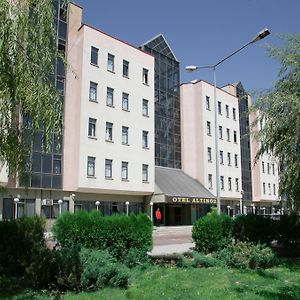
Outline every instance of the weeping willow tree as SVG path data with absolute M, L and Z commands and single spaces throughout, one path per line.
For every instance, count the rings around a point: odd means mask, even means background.
M 300 35 L 286 35 L 282 37 L 283 43 L 283 47 L 277 47 L 269 46 L 268 51 L 271 57 L 279 61 L 280 65 L 279 78 L 275 84 L 274 88 L 259 95 L 254 107 L 258 114 L 255 123 L 265 121 L 264 128 L 255 134 L 256 139 L 260 142 L 260 148 L 256 158 L 258 158 L 265 153 L 271 153 L 278 158 L 281 166 L 280 179 L 280 193 L 285 195 L 290 206 L 294 209 L 299 211 L 300 207 Z
M 42 128 L 44 145 L 48 146 L 51 134 L 60 134 L 62 126 L 62 104 L 54 83 L 54 71 L 56 60 L 62 58 L 56 47 L 56 34 L 54 26 L 54 20 L 52 0 L 0 0 L 0 162 L 7 164 L 10 175 L 14 177 L 25 169 L 26 158 L 29 157 L 35 133 Z

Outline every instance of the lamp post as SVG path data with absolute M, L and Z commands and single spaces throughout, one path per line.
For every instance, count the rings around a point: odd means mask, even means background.
M 150 219 L 152 223 L 153 221 L 153 202 L 150 202 Z
M 228 216 L 230 216 L 230 212 L 231 206 L 229 204 L 227 207 L 227 212 Z
M 128 217 L 129 213 L 129 203 L 130 205 L 129 201 L 127 201 L 125 202 L 126 208 L 126 214 Z
M 97 212 L 99 209 L 100 202 L 98 201 L 95 202 L 96 208 Z
M 251 40 L 247 43 L 238 49 L 215 64 L 211 65 L 199 66 L 192 65 L 188 66 L 185 67 L 186 71 L 191 72 L 201 69 L 209 69 L 213 70 L 214 84 L 214 98 L 215 120 L 215 147 L 216 151 L 215 155 L 216 159 L 216 187 L 217 209 L 217 213 L 219 214 L 221 213 L 220 192 L 220 181 L 219 158 L 219 152 L 218 133 L 217 135 L 218 129 L 218 121 L 217 116 L 218 118 L 217 106 L 218 106 L 216 94 L 217 89 L 216 82 L 216 68 L 221 64 L 228 59 L 248 46 L 264 38 L 271 33 L 269 31 L 267 28 L 264 28 Z
M 241 190 L 240 205 L 240 215 L 244 214 L 243 213 L 243 200 L 244 192 L 245 191 Z
M 18 217 L 18 204 L 20 200 L 19 197 L 19 196 L 18 194 L 16 198 L 14 198 L 15 210 L 15 219 L 19 218 Z
M 254 204 L 255 203 L 252 204 L 253 214 L 255 214 L 256 208 Z
M 62 213 L 62 208 L 63 200 L 59 199 L 58 201 L 59 207 L 59 215 L 63 214 Z

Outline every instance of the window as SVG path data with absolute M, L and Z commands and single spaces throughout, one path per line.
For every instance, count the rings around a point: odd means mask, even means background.
M 228 190 L 231 191 L 232 189 L 232 178 L 230 177 L 228 177 Z
M 219 126 L 219 139 L 223 139 L 223 133 L 222 126 Z
M 208 174 L 208 188 L 211 189 L 213 188 L 212 183 L 212 174 Z
M 113 134 L 113 123 L 107 122 L 106 123 L 106 137 L 105 135 L 106 141 L 112 141 L 113 137 L 112 132 Z
M 105 159 L 105 178 L 112 178 L 112 160 L 108 159 Z
M 149 116 L 149 112 L 148 105 L 149 101 L 145 99 L 144 98 L 142 104 L 143 116 Z
M 277 185 L 273 184 L 273 195 L 276 195 L 276 186 Z
M 121 174 L 121 176 L 122 180 L 128 180 L 128 162 L 126 162 L 122 161 Z
M 129 94 L 125 93 L 122 93 L 122 108 L 123 110 L 128 111 L 129 109 Z
M 208 159 L 208 161 L 211 162 L 212 160 L 212 154 L 211 150 L 212 150 L 209 146 L 207 149 Z
M 107 106 L 111 106 L 112 108 L 113 104 L 113 99 L 114 89 L 113 89 L 109 87 L 107 87 L 107 93 L 106 102 Z
M 129 62 L 125 60 L 123 60 L 123 76 L 128 77 L 129 77 Z
M 236 120 L 236 110 L 234 107 L 232 110 L 233 116 L 233 120 Z
M 227 152 L 227 156 L 228 166 L 231 166 L 231 153 L 229 152 Z
M 227 141 L 231 142 L 230 141 L 230 129 L 228 128 L 226 129 Z
M 107 66 L 107 70 L 109 71 L 114 72 L 114 55 L 108 53 Z
M 54 219 L 58 217 L 60 213 L 60 206 L 58 202 L 58 200 L 53 200 L 53 205 L 42 205 L 41 208 L 41 215 L 46 218 L 49 219 Z M 62 213 L 68 211 L 68 201 L 63 201 L 63 203 L 61 205 L 61 209 Z M 19 209 L 19 204 L 18 207 Z M 19 216 L 19 211 L 18 214 Z
M 127 145 L 128 145 L 128 134 L 129 128 L 124 126 L 122 126 L 122 144 Z
M 234 143 L 237 143 L 237 133 L 238 132 L 234 131 L 234 137 L 233 135 L 234 139 Z
M 90 82 L 89 96 L 89 100 L 92 101 L 97 102 L 97 83 L 93 82 Z
M 237 193 L 239 190 L 239 179 L 237 178 L 235 178 L 235 189 Z
M 265 173 L 265 164 L 266 163 L 262 162 L 262 172 Z
M 143 148 L 148 148 L 148 131 L 143 131 L 142 134 L 142 142 Z
M 144 68 L 143 69 L 143 84 L 149 85 L 148 84 L 148 70 Z
M 211 122 L 207 121 L 207 135 L 211 136 Z
M 263 193 L 265 196 L 266 192 L 266 186 L 264 182 L 263 184 Z
M 95 159 L 97 158 L 88 156 L 87 165 L 87 176 L 95 176 Z
M 220 186 L 221 190 L 224 190 L 224 176 L 220 176 Z
M 221 103 L 222 102 L 218 101 L 218 113 L 221 115 L 222 114 L 222 110 Z
M 148 166 L 147 164 L 143 164 L 142 167 L 142 178 L 143 182 L 148 182 Z
M 267 163 L 267 173 L 270 174 L 270 165 L 271 164 Z
M 100 50 L 92 46 L 91 49 L 91 64 L 96 65 L 98 65 L 98 51 Z
M 272 167 L 272 174 L 275 175 L 275 166 L 273 162 Z
M 96 135 L 96 122 L 97 120 L 93 118 L 89 118 L 88 131 L 88 136 L 91 137 L 95 137 Z
M 229 118 L 229 106 L 227 105 L 225 105 L 226 117 Z
M 210 97 L 208 96 L 206 96 L 206 109 L 209 110 L 210 110 Z
M 268 183 L 268 190 L 270 196 L 271 194 L 271 185 L 272 184 Z
M 236 154 L 234 155 L 235 167 L 238 167 L 238 155 Z
M 220 164 L 224 164 L 223 153 L 223 151 L 220 151 L 219 155 L 220 153 Z

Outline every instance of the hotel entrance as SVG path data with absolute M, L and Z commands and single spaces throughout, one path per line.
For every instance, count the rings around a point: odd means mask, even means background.
M 168 226 L 189 225 L 191 224 L 191 206 L 189 205 L 167 205 L 165 206 L 166 214 L 165 219 L 167 227 Z

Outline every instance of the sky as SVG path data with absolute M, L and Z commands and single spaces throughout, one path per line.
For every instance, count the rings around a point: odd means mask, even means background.
M 107 33 L 133 45 L 138 46 L 160 33 L 163 34 L 175 55 L 180 62 L 180 82 L 188 82 L 195 79 L 202 79 L 213 83 L 213 75 L 211 70 L 201 70 L 191 73 L 185 72 L 185 65 L 203 65 L 214 64 L 233 52 L 248 42 L 262 29 L 266 27 L 272 33 L 264 39 L 246 48 L 219 66 L 217 70 L 217 85 L 220 87 L 237 81 L 241 81 L 245 89 L 250 92 L 272 88 L 277 78 L 279 64 L 269 57 L 265 48 L 266 44 L 282 45 L 278 35 L 285 33 L 292 33 L 300 35 L 300 0 L 166 0 L 153 0 L 149 1 L 133 0 L 76 0 L 75 2 L 83 7 L 83 22 L 93 26 Z

